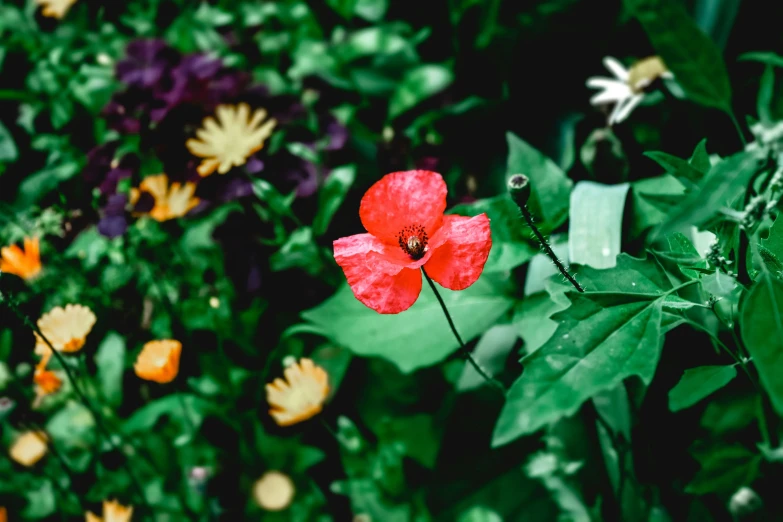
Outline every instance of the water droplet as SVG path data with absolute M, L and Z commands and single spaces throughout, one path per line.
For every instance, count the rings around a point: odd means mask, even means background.
M 569 338 L 569 334 L 567 333 L 563 335 L 563 339 L 567 339 Z
M 632 286 L 636 286 L 636 283 L 634 282 L 632 282 Z
M 605 258 L 606 257 L 610 256 L 611 252 L 611 249 L 608 247 L 604 247 L 602 250 L 602 254 Z

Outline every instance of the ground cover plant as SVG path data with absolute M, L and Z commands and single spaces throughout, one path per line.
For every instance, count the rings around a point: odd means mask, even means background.
M 735 0 L 542 0 L 525 2 L 344 0 L 4 0 L 0 10 L 0 521 L 312 521 L 399 522 L 783 520 L 780 496 L 783 388 L 783 226 L 779 220 L 783 187 L 783 44 L 772 4 Z

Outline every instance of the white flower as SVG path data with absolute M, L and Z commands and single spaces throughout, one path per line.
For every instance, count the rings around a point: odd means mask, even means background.
M 605 57 L 603 61 L 605 65 L 614 76 L 614 78 L 602 77 L 592 77 L 587 80 L 587 87 L 602 89 L 590 99 L 590 104 L 595 105 L 614 103 L 614 107 L 609 117 L 608 124 L 612 125 L 624 121 L 632 111 L 644 98 L 645 94 L 644 90 L 658 78 L 673 78 L 672 74 L 659 57 L 654 56 L 642 60 L 634 64 L 630 69 L 626 69 L 618 60 L 612 57 Z

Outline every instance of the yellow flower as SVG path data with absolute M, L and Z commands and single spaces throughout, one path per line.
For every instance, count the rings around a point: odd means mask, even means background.
M 52 345 L 56 350 L 68 353 L 78 352 L 84 345 L 87 337 L 96 321 L 96 317 L 88 307 L 76 304 L 69 304 L 64 308 L 57 306 L 39 319 L 37 323 L 43 335 Z M 36 333 L 37 344 L 36 353 L 45 353 L 48 348 L 44 340 Z
M 183 183 L 175 182 L 170 184 L 166 173 L 145 177 L 137 188 L 130 189 L 130 201 L 134 206 L 138 201 L 143 191 L 150 194 L 154 200 L 154 206 L 148 213 L 152 218 L 160 222 L 184 216 L 200 202 L 199 198 L 193 197 L 197 186 L 193 183 Z
M 221 105 L 216 108 L 217 121 L 211 116 L 206 117 L 196 134 L 198 139 L 189 139 L 186 143 L 188 150 L 197 157 L 205 158 L 197 169 L 201 176 L 206 176 L 217 170 L 219 174 L 226 174 L 232 167 L 244 165 L 249 157 L 263 147 L 265 141 L 271 134 L 277 122 L 273 117 L 262 123 L 267 118 L 267 110 L 260 108 L 255 110 L 251 117 L 249 104 L 242 103 L 237 106 Z
M 37 463 L 47 452 L 47 442 L 48 438 L 44 432 L 40 431 L 29 431 L 18 437 L 10 449 L 10 457 L 15 461 L 23 466 L 30 467 Z
M 14 274 L 26 280 L 34 279 L 41 272 L 41 266 L 39 244 L 39 238 L 24 238 L 24 249 L 14 245 L 0 249 L 0 272 L 4 272 Z
M 35 0 L 35 3 L 43 8 L 42 13 L 44 16 L 62 19 L 68 11 L 77 0 Z
M 151 341 L 145 344 L 134 365 L 134 370 L 138 377 L 163 384 L 171 382 L 178 374 L 182 346 L 180 342 L 175 340 L 162 340 L 158 341 Z
M 267 399 L 271 407 L 269 412 L 279 426 L 289 426 L 308 419 L 320 412 L 329 390 L 327 374 L 323 368 L 316 366 L 310 359 L 304 358 L 298 363 L 294 362 L 284 370 L 285 380 L 278 378 L 272 383 L 266 385 Z
M 268 471 L 259 479 L 253 484 L 253 495 L 255 500 L 260 507 L 268 511 L 280 511 L 286 509 L 291 503 L 295 493 L 295 487 L 293 481 L 286 475 L 277 471 Z
M 120 505 L 116 500 L 111 501 L 105 500 L 103 503 L 103 518 L 100 517 L 88 511 L 85 515 L 86 522 L 130 522 L 133 511 L 133 507 L 128 507 Z

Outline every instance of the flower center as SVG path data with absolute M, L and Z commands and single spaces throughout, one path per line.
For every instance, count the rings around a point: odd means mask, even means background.
M 398 234 L 398 242 L 402 250 L 411 257 L 416 260 L 421 259 L 425 254 L 428 241 L 428 236 L 424 228 L 419 225 L 413 225 L 403 228 Z

